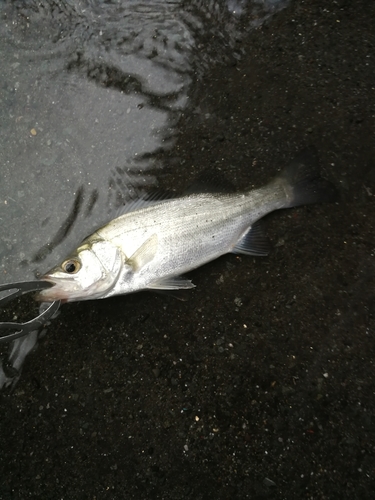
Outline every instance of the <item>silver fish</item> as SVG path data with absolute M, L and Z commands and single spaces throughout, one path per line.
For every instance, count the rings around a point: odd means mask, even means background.
M 257 221 L 272 211 L 300 205 L 333 200 L 335 193 L 333 185 L 319 176 L 315 155 L 309 150 L 301 154 L 269 184 L 261 188 L 242 192 L 220 192 L 201 181 L 180 198 L 139 200 L 125 207 L 125 212 L 87 237 L 71 255 L 41 278 L 56 285 L 40 292 L 38 299 L 45 301 L 75 301 L 102 298 L 144 290 L 165 290 L 188 289 L 194 287 L 191 281 L 180 276 L 228 252 L 250 255 L 268 255 L 269 244 Z

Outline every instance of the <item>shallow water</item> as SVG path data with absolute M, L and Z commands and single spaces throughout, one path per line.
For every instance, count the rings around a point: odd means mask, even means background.
M 133 1 L 107 2 L 87 0 L 78 2 L 11 2 L 1 4 L 0 41 L 0 61 L 2 72 L 0 103 L 3 119 L 0 140 L 1 179 L 0 188 L 0 221 L 3 229 L 0 244 L 0 282 L 32 278 L 53 265 L 96 227 L 112 217 L 117 207 L 139 192 L 156 184 L 162 163 L 155 160 L 155 153 L 173 147 L 179 116 L 189 110 L 189 96 L 196 85 L 202 85 L 205 72 L 209 67 L 230 57 L 240 58 L 235 43 L 242 35 L 281 6 L 283 2 L 253 3 L 242 1 L 214 2 L 151 2 Z
M 0 241 L 0 283 L 37 278 L 58 262 L 94 229 L 114 217 L 119 206 L 157 184 L 164 165 L 161 153 L 174 147 L 179 119 L 191 113 L 190 98 L 206 83 L 205 76 L 214 65 L 240 59 L 243 54 L 239 42 L 243 36 L 285 5 L 285 0 L 258 1 L 232 0 L 217 2 L 189 1 L 116 1 L 108 2 L 87 0 L 59 2 L 5 2 L 0 4 L 0 62 L 3 77 L 0 92 L 0 107 L 3 119 L 0 140 L 0 222 L 2 230 Z M 22 364 L 14 353 L 31 349 L 36 340 L 32 344 L 30 338 L 17 340 L 10 350 L 11 364 L 18 369 Z M 189 167 L 183 166 L 187 183 L 191 178 Z M 0 387 L 8 380 L 0 368 Z M 196 108 L 194 114 L 205 112 Z

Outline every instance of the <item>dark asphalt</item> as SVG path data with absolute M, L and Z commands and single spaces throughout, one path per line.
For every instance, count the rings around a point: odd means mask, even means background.
M 373 499 L 375 495 L 375 318 L 375 203 L 375 64 L 375 1 L 297 1 L 241 42 L 245 55 L 241 61 L 228 61 L 207 75 L 192 99 L 198 113 L 189 113 L 180 123 L 181 134 L 175 149 L 160 158 L 166 165 L 162 187 L 180 189 L 186 185 L 187 168 L 192 177 L 205 168 L 217 168 L 238 187 L 264 184 L 303 147 L 313 143 L 319 152 L 323 174 L 339 187 L 340 203 L 307 207 L 271 214 L 265 222 L 274 248 L 268 258 L 250 258 L 228 255 L 190 274 L 197 288 L 191 291 L 187 302 L 145 293 L 108 300 L 65 305 L 36 352 L 29 357 L 15 392 L 0 394 L 0 499 L 195 499 Z

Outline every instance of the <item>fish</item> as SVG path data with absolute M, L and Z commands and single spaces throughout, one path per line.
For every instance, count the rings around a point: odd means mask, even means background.
M 333 184 L 320 176 L 316 153 L 311 148 L 302 152 L 268 184 L 262 187 L 239 192 L 227 187 L 224 182 L 206 174 L 200 178 L 181 196 L 172 198 L 155 195 L 130 202 L 119 215 L 84 239 L 78 247 L 59 264 L 40 278 L 54 285 L 41 291 L 36 299 L 47 302 L 58 300 L 65 302 L 99 299 L 146 290 L 171 291 L 195 287 L 190 279 L 184 278 L 185 274 L 227 253 L 255 256 L 267 256 L 270 250 L 269 241 L 259 222 L 265 215 L 276 210 L 314 203 L 335 201 L 337 193 Z

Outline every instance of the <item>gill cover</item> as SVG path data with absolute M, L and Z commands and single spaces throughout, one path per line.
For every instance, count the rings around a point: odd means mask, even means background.
M 44 301 L 61 300 L 66 302 L 80 300 L 86 300 L 100 298 L 104 293 L 108 293 L 115 285 L 118 279 L 123 263 L 121 252 L 118 248 L 109 242 L 101 239 L 95 239 L 93 240 L 87 239 L 77 248 L 76 252 L 63 261 L 60 265 L 50 270 L 42 279 L 50 282 L 55 285 L 51 288 L 44 290 L 39 294 L 38 299 Z

